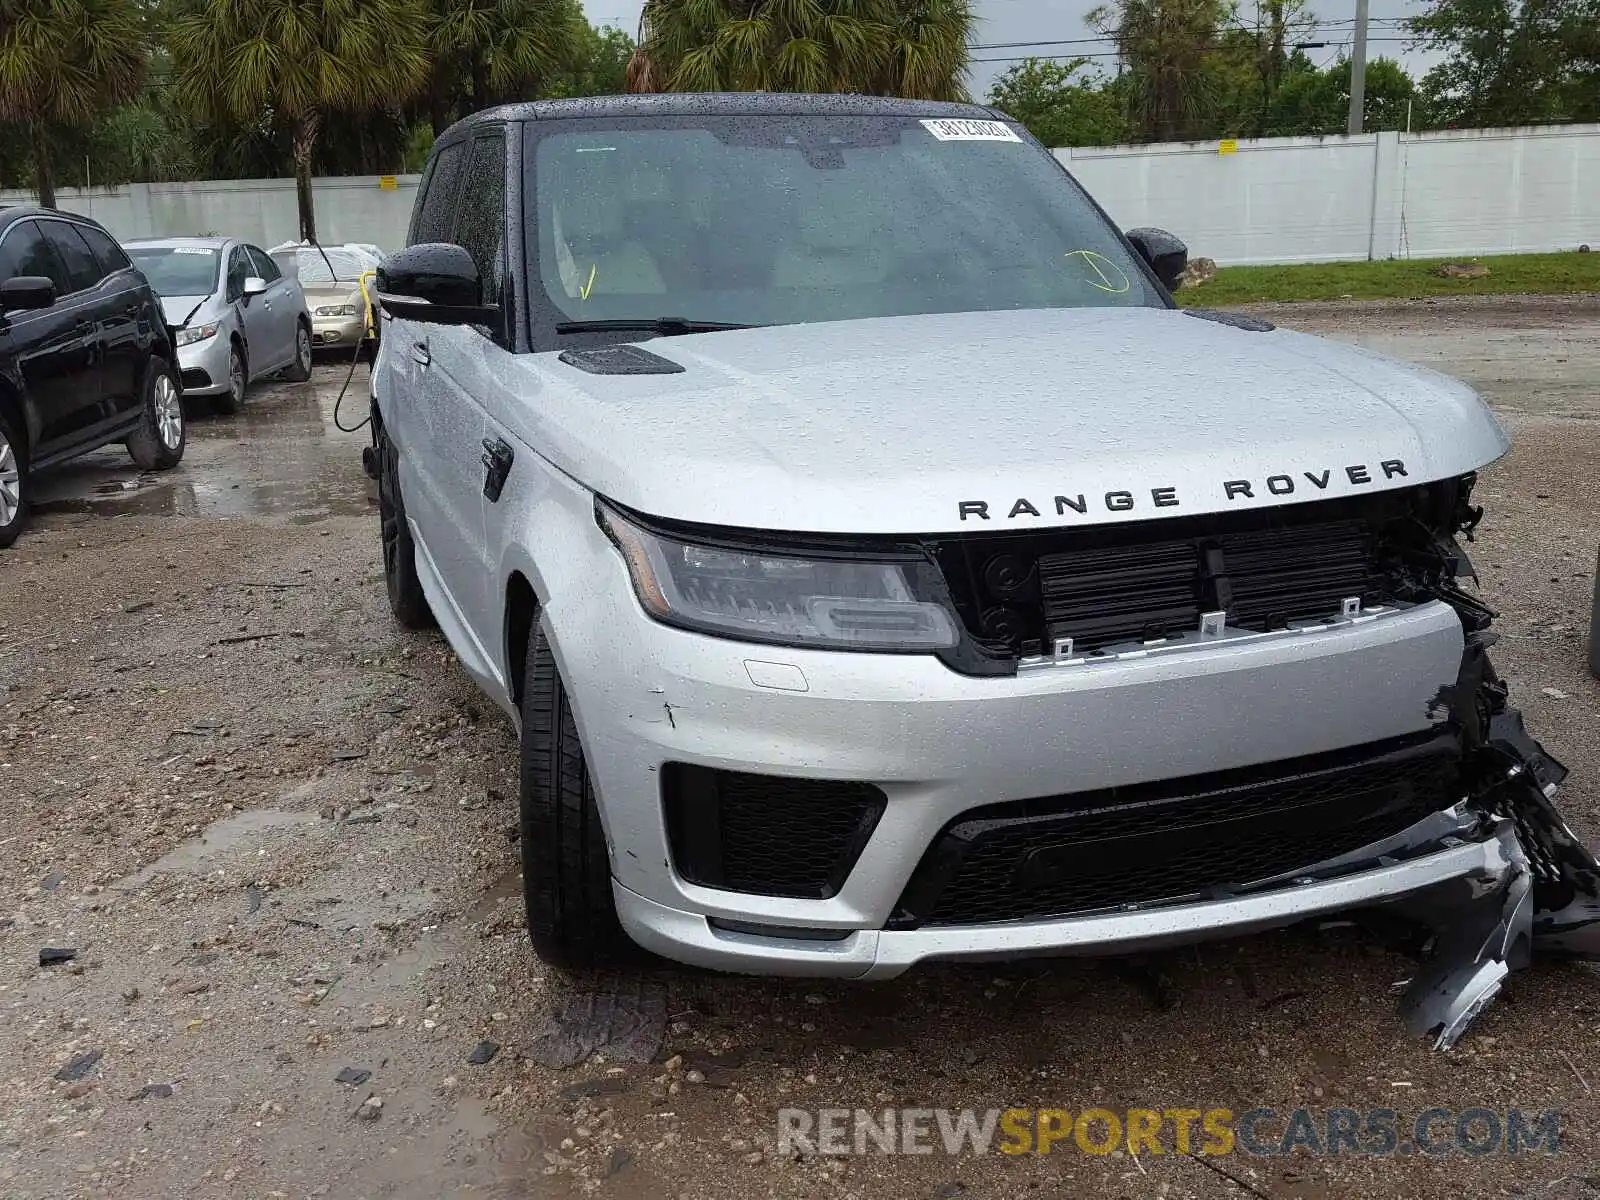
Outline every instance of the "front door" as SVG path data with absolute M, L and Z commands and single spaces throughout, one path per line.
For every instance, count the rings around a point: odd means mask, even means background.
M 249 377 L 252 381 L 283 367 L 286 361 L 281 333 L 274 320 L 269 297 L 265 293 L 252 297 L 245 295 L 244 282 L 256 273 L 244 245 L 236 244 L 229 249 L 225 275 L 226 299 L 236 313 L 246 343 Z
M 52 308 L 11 313 L 0 318 L 0 349 L 16 352 L 26 393 L 25 400 L 33 412 L 36 427 L 30 430 L 34 462 L 46 460 L 82 439 L 82 408 L 87 398 L 99 394 L 99 368 L 96 359 L 96 334 L 90 308 L 71 294 L 72 282 L 67 271 L 35 221 L 27 220 L 11 224 L 0 236 L 0 280 L 24 276 L 47 276 L 56 286 L 57 299 Z
M 296 338 L 299 310 L 299 294 L 294 282 L 285 277 L 277 263 L 266 252 L 255 246 L 246 246 L 246 250 L 251 261 L 251 274 L 262 279 L 268 285 L 266 293 L 251 302 L 253 308 L 258 302 L 269 316 L 268 324 L 281 357 L 278 366 L 291 365 L 295 360 L 297 349 Z

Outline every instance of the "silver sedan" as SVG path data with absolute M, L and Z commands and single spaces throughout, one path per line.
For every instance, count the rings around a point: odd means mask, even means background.
M 248 383 L 281 371 L 290 380 L 308 380 L 312 363 L 312 324 L 301 283 L 285 275 L 273 258 L 259 247 L 226 237 L 184 237 L 127 241 L 123 247 L 160 297 L 168 324 L 175 329 L 185 395 L 211 397 L 218 410 L 231 413 L 242 407 Z

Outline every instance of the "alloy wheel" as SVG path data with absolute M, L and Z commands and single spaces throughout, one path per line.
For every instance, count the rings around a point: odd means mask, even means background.
M 157 434 L 161 442 L 169 451 L 177 449 L 182 440 L 184 418 L 180 396 L 170 376 L 162 374 L 155 380 L 153 388 L 153 403 Z
M 230 394 L 236 407 L 243 402 L 247 384 L 246 382 L 244 365 L 238 350 L 235 348 L 230 351 L 229 370 L 229 388 Z
M 310 333 L 303 324 L 297 327 L 296 351 L 298 368 L 303 372 L 309 372 L 312 364 L 312 346 Z
M 17 519 L 21 506 L 21 470 L 15 451 L 4 435 L 0 432 L 0 527 L 11 525 Z

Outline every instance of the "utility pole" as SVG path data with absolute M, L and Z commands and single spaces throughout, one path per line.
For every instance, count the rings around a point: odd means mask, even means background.
M 1347 132 L 1351 135 L 1359 135 L 1363 130 L 1364 93 L 1369 12 L 1369 0 L 1356 0 L 1356 8 L 1353 55 L 1351 65 L 1351 78 L 1350 101 Z

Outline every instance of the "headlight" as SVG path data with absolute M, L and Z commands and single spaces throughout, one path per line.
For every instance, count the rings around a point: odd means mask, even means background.
M 354 304 L 346 303 L 346 304 L 319 307 L 315 309 L 315 315 L 321 317 L 355 316 L 359 312 Z
M 819 558 L 811 559 L 693 544 L 650 533 L 603 505 L 596 508 L 600 523 L 624 556 L 638 600 L 651 616 L 665 623 L 742 640 L 865 651 L 930 651 L 956 645 L 959 639 L 952 618 L 941 605 L 916 598 L 908 573 L 918 565 Z
M 211 323 L 200 326 L 184 327 L 178 331 L 176 340 L 178 346 L 185 346 L 208 339 L 216 335 L 220 327 L 218 323 Z

